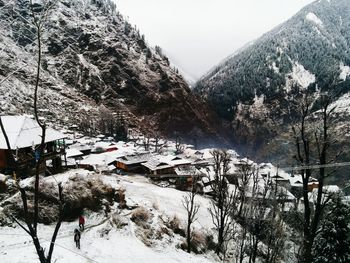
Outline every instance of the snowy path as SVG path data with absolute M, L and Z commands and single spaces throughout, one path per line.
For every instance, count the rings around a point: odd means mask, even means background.
M 164 262 L 192 262 L 196 263 L 203 262 L 211 262 L 202 257 L 190 255 L 180 250 L 176 250 L 172 248 L 166 249 L 160 253 L 153 250 L 145 246 L 140 240 L 136 238 L 132 227 L 128 227 L 127 232 L 121 232 L 111 231 L 107 238 L 100 236 L 99 229 L 104 226 L 95 227 L 83 233 L 81 241 L 81 250 L 76 249 L 73 240 L 72 234 L 67 234 L 66 228 L 73 229 L 76 224 L 66 224 L 62 226 L 63 233 L 57 239 L 53 258 L 59 262 L 125 262 L 135 263 L 143 262 L 147 263 Z M 22 263 L 37 262 L 34 248 L 28 236 L 24 234 L 22 230 L 18 228 L 15 229 L 7 228 L 1 229 L 0 238 L 0 255 L 2 263 L 11 263 L 15 262 Z M 48 236 L 53 228 L 48 227 L 43 231 L 39 232 Z M 45 237 L 44 247 L 47 247 L 49 243 Z

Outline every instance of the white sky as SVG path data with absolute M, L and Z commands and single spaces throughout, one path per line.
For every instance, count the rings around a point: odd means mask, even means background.
M 131 23 L 136 25 L 145 36 L 148 43 L 153 46 L 159 44 L 175 65 L 181 70 L 186 72 L 187 78 L 197 79 L 226 57 L 245 44 L 255 39 L 292 16 L 304 6 L 315 0 L 115 0 L 117 8 Z

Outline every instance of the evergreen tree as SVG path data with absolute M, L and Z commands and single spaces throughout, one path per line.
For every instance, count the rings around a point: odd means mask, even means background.
M 326 213 L 321 226 L 316 237 L 315 243 L 313 249 L 313 263 L 343 263 L 350 262 L 350 211 L 349 206 L 343 203 L 340 196 L 336 195 L 331 201 L 328 212 Z

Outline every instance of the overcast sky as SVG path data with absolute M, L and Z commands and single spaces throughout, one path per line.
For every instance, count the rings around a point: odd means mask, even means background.
M 255 39 L 292 16 L 304 6 L 315 0 L 115 0 L 118 9 L 131 23 L 136 25 L 145 36 L 148 43 L 153 46 L 159 44 L 174 64 L 187 73 L 187 77 L 197 79 L 226 57 L 245 44 Z

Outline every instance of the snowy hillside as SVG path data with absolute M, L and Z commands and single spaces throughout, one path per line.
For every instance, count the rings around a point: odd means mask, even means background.
M 214 104 L 220 114 L 230 120 L 234 119 L 235 108 L 239 102 L 251 103 L 255 95 L 265 94 L 270 104 L 275 96 L 279 96 L 281 100 L 292 93 L 292 86 L 304 89 L 308 88 L 315 91 L 315 86 L 322 90 L 329 90 L 334 91 L 334 95 L 338 97 L 346 92 L 346 86 L 348 86 L 348 80 L 350 60 L 349 53 L 349 33 L 346 29 L 350 23 L 348 13 L 350 9 L 349 2 L 345 0 L 324 1 L 316 1 L 307 6 L 286 22 L 280 25 L 251 44 L 246 46 L 231 56 L 201 79 L 197 84 L 196 91 L 201 94 Z
M 300 92 L 308 92 L 315 100 L 313 111 L 317 109 L 317 100 L 321 92 L 328 92 L 334 101 L 334 105 L 343 104 L 347 94 L 350 90 L 350 36 L 348 28 L 350 24 L 350 2 L 346 0 L 320 0 L 308 5 L 287 21 L 275 28 L 227 59 L 206 75 L 196 84 L 195 91 L 210 102 L 221 117 L 225 118 L 230 124 L 236 144 L 241 146 L 240 150 L 249 154 L 257 154 L 260 159 L 269 160 L 275 153 L 271 152 L 271 148 L 282 148 L 277 145 L 271 147 L 266 143 L 279 136 L 278 141 L 285 141 L 288 125 L 293 122 L 293 116 L 297 108 L 293 107 L 291 101 L 297 98 Z M 339 128 L 347 124 L 350 117 L 346 111 L 340 114 L 338 109 Z M 285 144 L 282 151 L 278 153 L 281 160 L 286 158 Z
M 73 240 L 73 231 L 77 226 L 77 222 L 63 223 L 57 241 L 53 261 L 58 262 L 118 262 L 128 262 L 133 263 L 143 262 L 147 263 L 158 262 L 218 262 L 214 256 L 208 255 L 197 256 L 189 254 L 175 247 L 182 237 L 172 234 L 164 235 L 160 238 L 152 240 L 153 244 L 147 246 L 140 240 L 139 233 L 140 229 L 130 218 L 131 212 L 118 209 L 117 202 L 109 217 L 105 217 L 103 213 L 86 212 L 86 230 L 82 233 L 81 250 L 76 249 Z M 113 187 L 124 188 L 126 193 L 126 200 L 128 205 L 136 205 L 145 207 L 152 214 L 151 230 L 155 232 L 162 228 L 158 217 L 169 218 L 177 215 L 181 220 L 185 220 L 186 213 L 181 203 L 182 197 L 185 193 L 177 190 L 161 188 L 152 184 L 143 177 L 128 177 L 102 176 L 102 180 Z M 8 263 L 26 263 L 37 262 L 37 256 L 30 238 L 18 227 L 0 227 L 0 250 L 1 262 Z M 212 225 L 207 209 L 209 200 L 205 198 L 198 199 L 201 204 L 200 219 L 194 227 L 200 229 L 210 229 Z M 55 226 L 40 225 L 39 232 L 44 245 L 47 245 Z M 56 180 L 65 182 L 77 173 L 87 176 L 94 176 L 81 170 L 74 170 L 68 173 L 56 176 Z M 117 228 L 115 218 L 122 221 L 126 224 Z
M 82 128 L 84 122 L 95 123 L 99 117 L 101 110 L 105 106 L 115 113 L 121 113 L 131 126 L 136 127 L 146 133 L 153 133 L 157 130 L 165 135 L 173 136 L 174 126 L 182 134 L 189 138 L 198 135 L 216 139 L 220 125 L 214 114 L 207 105 L 193 95 L 185 81 L 170 64 L 169 60 L 163 53 L 161 49 L 148 46 L 145 36 L 141 34 L 137 28 L 126 21 L 118 11 L 112 1 L 64 0 L 56 3 L 50 12 L 43 28 L 42 46 L 43 44 L 42 75 L 39 90 L 40 95 L 39 106 L 40 111 L 45 113 L 45 117 L 51 121 L 77 125 Z M 6 1 L 0 0 L 0 84 L 1 112 L 8 114 L 32 114 L 33 89 L 37 57 L 37 41 L 27 1 Z M 40 0 L 37 9 L 41 9 Z

